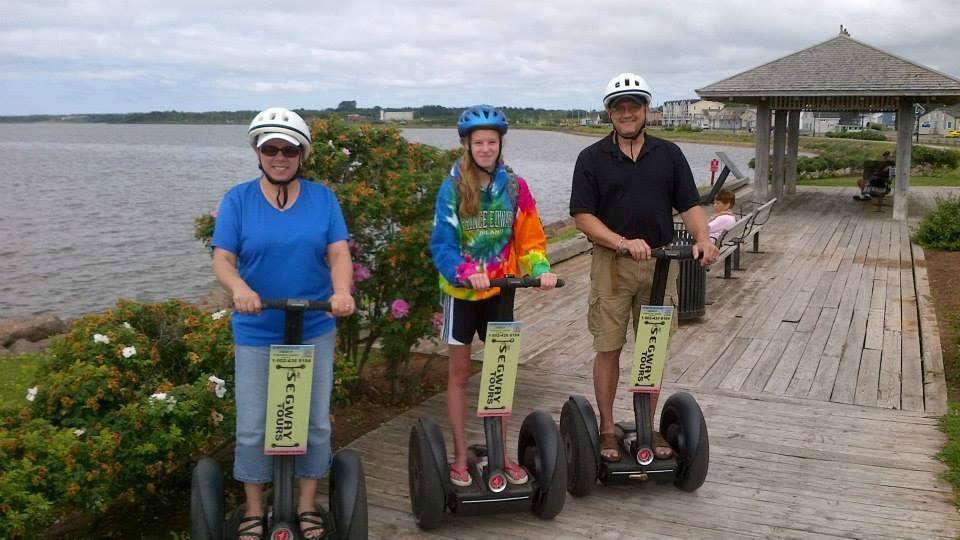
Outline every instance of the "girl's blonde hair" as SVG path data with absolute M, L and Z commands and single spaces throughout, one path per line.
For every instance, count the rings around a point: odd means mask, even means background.
M 457 184 L 459 203 L 459 214 L 461 218 L 478 216 L 480 209 L 480 195 L 481 175 L 487 175 L 473 160 L 470 150 L 471 133 L 462 139 L 462 156 L 460 160 L 460 180 Z M 503 140 L 501 136 L 500 143 L 502 148 Z

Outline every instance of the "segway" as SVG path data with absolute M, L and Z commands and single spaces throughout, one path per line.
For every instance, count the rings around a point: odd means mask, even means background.
M 294 456 L 306 452 L 314 345 L 301 345 L 304 315 L 307 310 L 330 311 L 329 302 L 306 300 L 263 300 L 262 309 L 286 309 L 284 344 L 271 346 L 267 406 L 265 453 L 273 456 L 273 485 L 270 493 L 264 537 L 271 540 L 298 540 L 302 538 L 297 516 L 294 488 Z M 325 520 L 328 538 L 343 540 L 367 539 L 367 505 L 364 475 L 359 455 L 354 450 L 342 449 L 333 456 L 329 479 L 329 511 Z M 194 540 L 219 540 L 236 538 L 239 520 L 243 517 L 244 507 L 240 506 L 224 518 L 223 475 L 218 461 L 208 457 L 200 460 L 193 471 L 191 490 L 191 535 Z
M 413 514 L 419 529 L 432 530 L 440 523 L 445 511 L 457 516 L 529 511 L 543 519 L 552 519 L 560 512 L 565 502 L 566 476 L 566 459 L 556 424 L 549 413 L 537 409 L 523 420 L 518 439 L 518 463 L 528 471 L 529 481 L 522 485 L 509 484 L 504 471 L 502 427 L 502 417 L 511 416 L 520 346 L 520 323 L 512 321 L 515 288 L 540 287 L 540 279 L 507 277 L 491 280 L 491 287 L 500 287 L 500 302 L 497 321 L 488 324 L 480 382 L 477 415 L 483 418 L 485 444 L 469 446 L 467 470 L 473 480 L 468 487 L 454 486 L 449 480 L 447 455 L 443 436 L 438 425 L 428 417 L 419 417 L 409 433 L 409 488 Z M 557 288 L 564 284 L 558 279 Z
M 677 392 L 669 397 L 661 410 L 660 431 L 673 450 L 673 456 L 667 459 L 657 459 L 653 447 L 652 404 L 651 397 L 659 392 L 669 341 L 672 307 L 663 305 L 670 259 L 692 260 L 692 245 L 655 248 L 651 254 L 657 258 L 649 306 L 642 306 L 629 388 L 633 395 L 634 421 L 615 423 L 621 460 L 617 462 L 602 460 L 598 423 L 590 402 L 584 396 L 572 395 L 562 407 L 560 425 L 568 466 L 567 488 L 570 494 L 578 497 L 588 495 L 599 480 L 602 484 L 648 483 L 672 483 L 679 489 L 690 492 L 697 490 L 703 483 L 707 474 L 709 457 L 708 433 L 702 411 L 694 398 L 686 392 Z

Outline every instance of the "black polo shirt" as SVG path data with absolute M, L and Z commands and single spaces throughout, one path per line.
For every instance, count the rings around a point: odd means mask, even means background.
M 580 213 L 593 214 L 611 230 L 629 239 L 642 238 L 653 248 L 669 244 L 673 237 L 672 209 L 683 212 L 698 204 L 700 197 L 689 165 L 679 146 L 669 141 L 647 135 L 637 161 L 632 161 L 617 147 L 612 134 L 582 150 L 575 164 L 570 203 L 570 216 Z

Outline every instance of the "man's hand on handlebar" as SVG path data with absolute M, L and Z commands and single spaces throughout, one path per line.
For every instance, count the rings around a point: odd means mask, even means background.
M 693 254 L 695 259 L 699 257 L 701 266 L 707 266 L 716 262 L 719 257 L 719 248 L 714 244 L 712 240 L 709 239 L 705 241 L 697 242 L 693 247 Z M 702 252 L 702 257 L 699 256 Z
M 623 239 L 618 248 L 618 254 L 625 254 L 629 253 L 630 257 L 637 261 L 643 261 L 649 259 L 651 256 L 651 248 L 644 239 Z

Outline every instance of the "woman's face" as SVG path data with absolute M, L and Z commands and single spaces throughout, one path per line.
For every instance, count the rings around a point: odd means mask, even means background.
M 469 139 L 470 150 L 474 160 L 479 166 L 485 169 L 490 169 L 494 167 L 500 152 L 500 135 L 496 130 L 490 129 L 479 129 L 472 132 Z
M 297 174 L 301 154 L 300 148 L 280 139 L 273 139 L 266 142 L 258 149 L 261 165 L 270 178 L 283 182 L 291 179 Z

